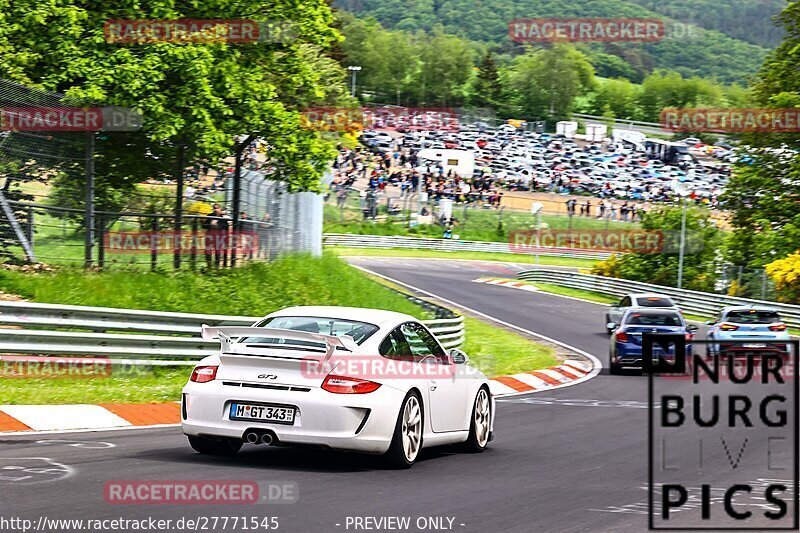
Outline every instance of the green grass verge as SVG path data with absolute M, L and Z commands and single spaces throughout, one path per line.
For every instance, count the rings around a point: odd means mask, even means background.
M 113 367 L 110 376 L 93 378 L 2 378 L 2 387 L 0 387 L 0 405 L 82 404 L 111 403 L 146 403 L 179 401 L 180 393 L 191 372 L 191 367 L 166 368 L 162 367 L 137 367 L 138 371 L 134 373 L 125 371 L 115 372 Z
M 249 264 L 240 268 L 199 274 L 184 271 L 179 273 L 129 271 L 91 272 L 65 268 L 49 273 L 26 273 L 0 269 L 0 289 L 39 302 L 184 312 L 260 316 L 291 305 L 342 305 L 396 310 L 419 318 L 429 318 L 426 311 L 392 290 L 374 281 L 329 251 L 320 258 L 305 256 L 290 256 L 269 264 Z M 115 402 L 136 403 L 177 401 L 191 368 L 135 367 L 113 367 L 110 377 L 83 378 L 1 378 L 0 404 L 54 404 Z M 471 318 L 465 318 L 467 341 L 464 348 L 475 364 L 493 376 L 538 369 L 556 364 L 555 351 L 518 335 Z
M 474 318 L 465 317 L 466 340 L 462 348 L 470 357 L 470 362 L 490 377 L 531 371 L 549 367 L 558 364 L 555 350 L 551 347 L 540 344 L 518 334 L 486 323 Z
M 552 284 L 536 282 L 527 282 L 527 284 L 535 287 L 541 291 L 558 295 L 567 296 L 598 303 L 607 304 L 618 302 L 620 298 L 596 292 L 577 289 Z
M 169 272 L 115 271 L 87 273 L 79 269 L 60 269 L 52 273 L 32 274 L 0 269 L 0 289 L 37 302 L 211 314 L 259 316 L 293 305 L 339 305 L 393 310 L 421 318 L 426 316 L 424 310 L 392 291 L 375 283 L 330 252 L 318 258 L 303 255 L 287 256 L 272 263 L 250 263 L 240 268 L 213 271 L 202 274 L 185 271 L 175 273 Z
M 536 260 L 534 256 L 522 254 L 513 254 L 485 252 L 467 252 L 457 251 L 453 252 L 430 250 L 400 249 L 360 248 L 337 247 L 326 248 L 339 256 L 371 256 L 394 257 L 438 258 L 493 261 L 535 264 Z M 565 266 L 590 269 L 594 264 L 596 260 L 588 259 L 546 256 L 540 256 L 539 264 L 545 266 Z

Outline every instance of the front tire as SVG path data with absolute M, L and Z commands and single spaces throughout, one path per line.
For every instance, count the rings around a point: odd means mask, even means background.
M 464 450 L 471 453 L 478 453 L 482 452 L 487 448 L 490 436 L 491 424 L 491 403 L 489 393 L 485 387 L 481 387 L 476 396 L 473 406 L 469 433 L 467 441 L 464 444 Z
M 416 460 L 422 446 L 423 430 L 423 415 L 422 404 L 419 396 L 414 390 L 406 395 L 401 405 L 391 443 L 389 449 L 384 456 L 389 467 L 399 469 L 410 468 Z
M 194 450 L 201 454 L 207 455 L 224 456 L 233 456 L 241 449 L 243 442 L 238 439 L 224 438 L 216 439 L 205 437 L 188 436 L 189 443 Z

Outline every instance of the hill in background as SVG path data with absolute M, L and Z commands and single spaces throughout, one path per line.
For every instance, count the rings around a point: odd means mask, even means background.
M 786 3 L 781 0 L 448 0 L 335 0 L 334 6 L 362 17 L 371 15 L 386 28 L 410 31 L 433 31 L 437 29 L 491 46 L 500 54 L 520 52 L 525 45 L 512 42 L 508 36 L 508 22 L 514 19 L 548 17 L 560 18 L 597 17 L 665 18 L 698 26 L 690 37 L 645 44 L 623 43 L 595 43 L 584 45 L 599 75 L 610 77 L 624 77 L 638 82 L 655 69 L 673 69 L 686 77 L 699 76 L 726 82 L 744 82 L 758 70 L 768 52 L 780 41 L 781 32 L 771 20 Z

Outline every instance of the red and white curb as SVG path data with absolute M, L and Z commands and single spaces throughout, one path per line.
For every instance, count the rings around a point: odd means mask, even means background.
M 144 404 L 107 404 L 93 405 L 89 404 L 67 405 L 0 405 L 0 432 L 87 430 L 95 429 L 128 428 L 174 424 L 180 423 L 180 404 L 175 402 L 168 403 Z
M 127 429 L 180 424 L 180 404 L 172 402 L 155 404 L 47 405 L 0 405 L 0 434 L 24 432 L 46 432 Z M 501 397 L 553 389 L 572 385 L 591 378 L 595 374 L 593 364 L 577 360 L 568 360 L 560 365 L 546 369 L 492 378 L 489 383 L 492 394 L 497 397 Z
M 592 365 L 578 360 L 568 360 L 560 365 L 546 369 L 497 377 L 490 379 L 490 390 L 494 396 L 505 396 L 553 389 L 575 384 L 579 381 L 583 381 L 591 376 L 593 369 Z
M 531 292 L 537 292 L 540 290 L 527 283 L 505 278 L 482 277 L 472 281 L 475 283 L 480 283 L 504 286 L 517 289 L 524 290 Z

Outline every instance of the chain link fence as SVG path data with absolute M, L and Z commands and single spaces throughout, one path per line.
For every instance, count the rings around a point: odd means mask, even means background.
M 498 204 L 499 200 L 482 197 L 469 202 L 456 202 L 446 199 L 435 199 L 429 195 L 420 195 L 412 191 L 401 195 L 380 194 L 371 190 L 340 189 L 332 190 L 326 198 L 324 232 L 384 235 L 408 235 L 424 237 L 439 237 L 474 241 L 507 242 L 513 232 L 538 229 L 538 217 L 528 210 L 512 209 Z M 638 214 L 626 213 L 624 219 L 618 208 L 614 213 L 606 209 L 601 215 L 596 202 L 594 198 L 591 210 L 587 213 L 582 200 L 576 203 L 574 213 L 571 217 L 564 202 L 543 203 L 542 230 L 584 231 L 634 230 L 640 228 Z
M 94 267 L 139 266 L 146 268 L 222 268 L 253 260 L 269 261 L 287 252 L 321 253 L 322 196 L 314 193 L 289 193 L 285 183 L 271 179 L 272 171 L 266 149 L 258 139 L 247 138 L 247 146 L 242 142 L 239 194 L 234 194 L 236 167 L 234 155 L 217 162 L 184 161 L 182 150 L 135 141 L 144 134 L 136 131 L 67 131 L 16 129 L 7 117 L 14 109 L 69 110 L 86 104 L 71 102 L 62 95 L 29 89 L 0 79 L 0 262 L 37 263 Z M 136 146 L 148 146 L 143 153 L 136 153 Z M 136 172 L 125 172 L 128 165 L 136 165 Z

